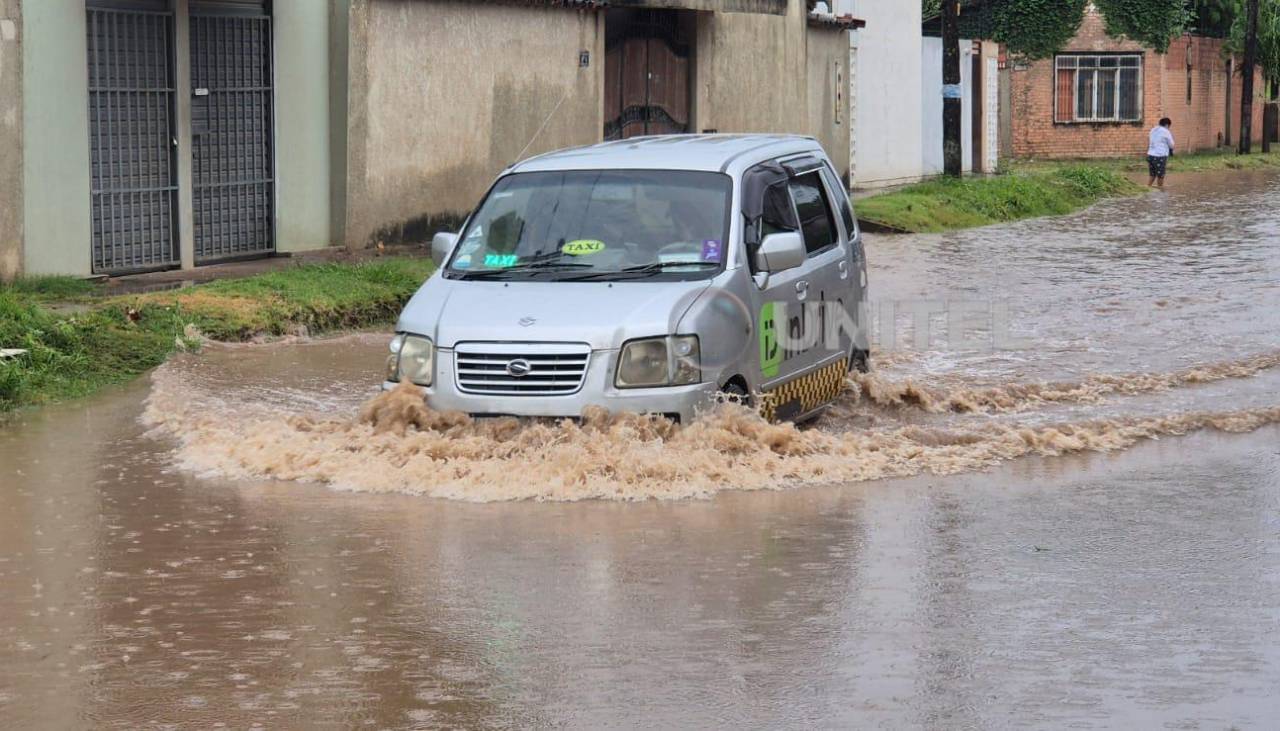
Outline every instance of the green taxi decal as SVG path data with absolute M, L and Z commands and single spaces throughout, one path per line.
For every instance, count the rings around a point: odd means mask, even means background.
M 483 263 L 486 268 L 506 268 L 514 266 L 518 263 L 519 255 L 511 254 L 486 254 Z
M 780 345 L 774 313 L 775 302 L 765 302 L 761 308 L 759 320 L 759 330 L 760 362 L 762 374 L 765 378 L 771 378 L 778 375 L 780 366 L 783 360 L 783 351 Z
M 606 247 L 604 241 L 583 239 L 571 241 L 564 244 L 561 249 L 563 253 L 574 256 L 582 256 L 595 254 L 604 250 Z

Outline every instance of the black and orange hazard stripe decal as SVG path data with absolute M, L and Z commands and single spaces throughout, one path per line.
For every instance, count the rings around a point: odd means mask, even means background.
M 835 400 L 841 393 L 848 370 L 848 358 L 843 358 L 838 361 L 780 385 L 763 393 L 760 400 L 761 414 L 770 421 L 780 421 L 796 418 Z

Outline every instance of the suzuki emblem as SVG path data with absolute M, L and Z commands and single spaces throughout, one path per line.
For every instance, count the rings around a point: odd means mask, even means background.
M 521 318 L 518 322 L 521 326 L 528 327 L 533 325 L 537 322 L 536 318 L 530 316 L 526 316 Z
M 524 359 L 515 359 L 508 362 L 506 366 L 506 370 L 507 374 L 513 377 L 520 378 L 529 375 L 532 370 L 532 366 L 530 362 Z

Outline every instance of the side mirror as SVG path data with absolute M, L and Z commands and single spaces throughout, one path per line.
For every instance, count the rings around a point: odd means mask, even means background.
M 431 258 L 434 264 L 438 267 L 442 267 L 459 240 L 458 233 L 439 232 L 434 235 L 431 246 Z
M 756 254 L 756 264 L 759 271 L 769 273 L 776 273 L 801 266 L 805 261 L 807 253 L 801 234 L 797 232 L 773 233 L 765 237 Z

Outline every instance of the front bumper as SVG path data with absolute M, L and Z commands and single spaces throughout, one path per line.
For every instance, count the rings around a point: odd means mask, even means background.
M 618 351 L 592 351 L 581 389 L 571 394 L 559 395 L 492 395 L 469 393 L 459 390 L 455 377 L 455 356 L 453 350 L 437 350 L 434 385 L 425 389 L 427 405 L 439 411 L 460 411 L 475 416 L 508 416 L 560 418 L 581 416 L 583 409 L 589 406 L 603 407 L 611 412 L 649 413 L 677 417 L 683 423 L 690 423 L 699 412 L 715 402 L 718 391 L 715 383 L 701 383 L 682 386 L 636 389 L 618 389 L 612 384 Z M 393 389 L 397 383 L 388 381 L 383 383 L 383 390 Z

